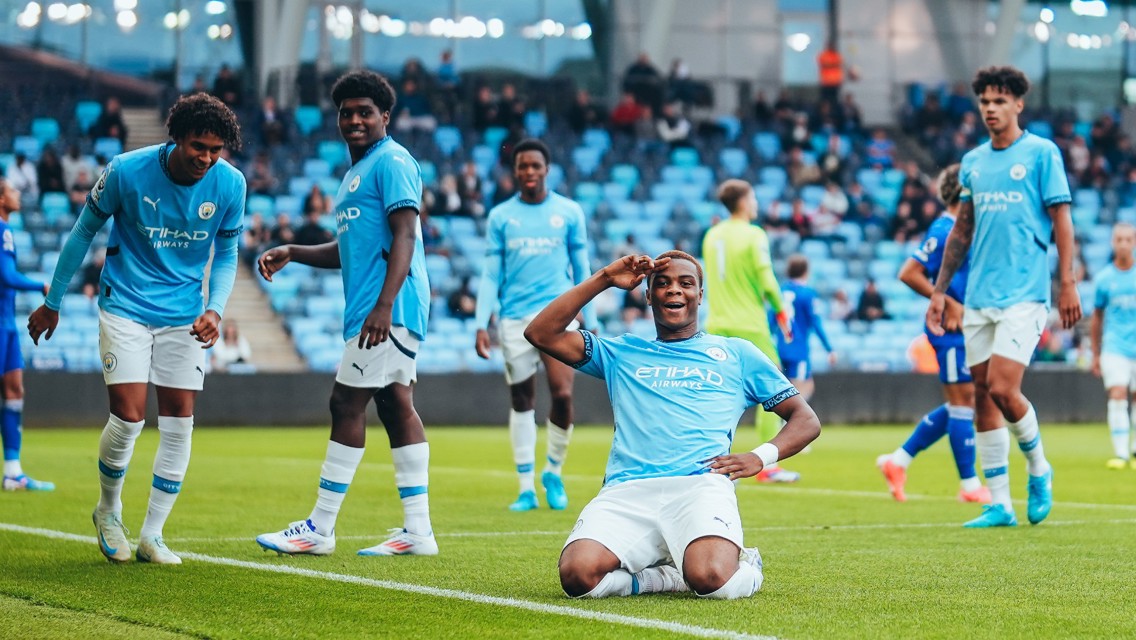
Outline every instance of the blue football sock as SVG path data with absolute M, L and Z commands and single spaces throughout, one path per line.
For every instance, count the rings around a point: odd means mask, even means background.
M 4 461 L 19 460 L 22 443 L 22 431 L 21 427 L 22 417 L 22 400 L 17 401 L 5 401 L 3 408 L 0 412 L 0 439 L 2 437 Z
M 974 408 L 959 406 L 950 406 L 947 427 L 948 436 L 960 479 L 972 478 L 976 476 L 975 464 L 976 460 L 976 453 L 974 424 Z
M 902 449 L 912 457 L 931 446 L 945 435 L 948 429 L 948 406 L 944 403 L 927 414 L 923 418 L 916 426 L 906 442 L 902 445 Z

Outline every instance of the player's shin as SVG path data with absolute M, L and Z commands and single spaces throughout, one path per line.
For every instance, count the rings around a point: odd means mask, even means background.
M 364 453 L 364 447 L 352 447 L 333 441 L 329 441 L 324 462 L 322 466 L 316 504 L 309 518 L 317 533 L 327 536 L 333 536 L 336 521 L 347 491 Z
M 164 525 L 178 497 L 190 459 L 193 425 L 193 416 L 181 417 L 159 416 L 158 427 L 160 437 L 153 467 L 153 479 L 148 508 L 140 533 L 141 537 L 161 536 Z
M 125 474 L 133 453 L 135 442 L 144 425 L 144 421 L 134 422 L 126 422 L 112 413 L 100 437 L 98 466 L 101 491 L 97 511 L 104 513 L 120 513 L 122 509 L 121 494 Z
M 1107 419 L 1114 452 L 1116 458 L 1125 459 L 1129 457 L 1129 447 L 1130 419 L 1127 399 L 1109 399 L 1107 405 Z
M 1009 514 L 1013 512 L 1009 486 L 1008 464 L 1010 443 L 1008 430 L 1000 428 L 992 431 L 978 432 L 976 438 L 977 448 L 987 485 L 991 492 L 992 504 L 1001 504 Z
M 1008 424 L 1010 430 L 1016 438 L 1020 449 L 1027 458 L 1027 471 L 1030 476 L 1040 476 L 1045 474 L 1050 470 L 1050 466 L 1045 456 L 1039 429 L 1037 416 L 1032 404 L 1030 404 L 1026 413 L 1020 420 Z
M 391 453 L 395 472 L 395 481 L 404 510 L 404 527 L 408 533 L 428 537 L 432 532 L 429 509 L 428 486 L 429 444 L 424 442 L 391 449 Z

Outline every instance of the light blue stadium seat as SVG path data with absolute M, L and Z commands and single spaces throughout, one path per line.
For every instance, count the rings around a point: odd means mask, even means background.
M 687 147 L 680 147 L 673 150 L 670 155 L 670 160 L 671 164 L 682 167 L 693 167 L 700 164 L 700 159 L 698 153 L 695 149 Z
M 828 282 L 836 282 L 846 277 L 847 273 L 847 265 L 844 261 L 831 259 L 819 258 L 811 261 L 810 270 L 816 283 L 821 281 Z
M 687 175 L 687 179 L 690 183 L 709 188 L 715 181 L 714 171 L 709 167 L 699 165 L 689 168 Z
M 441 283 L 448 279 L 452 274 L 452 268 L 450 260 L 447 257 L 435 254 L 429 254 L 425 256 L 425 260 L 428 277 L 431 283 Z
M 16 136 L 13 140 L 13 153 L 22 153 L 30 160 L 37 162 L 42 152 L 43 145 L 40 140 L 32 136 Z
M 338 141 L 324 140 L 319 143 L 317 147 L 317 156 L 326 162 L 333 170 L 348 163 L 349 160 L 347 146 L 343 143 Z
M 31 135 L 37 139 L 45 146 L 53 144 L 60 136 L 60 127 L 58 122 L 55 118 L 47 117 L 40 117 L 33 120 L 31 126 Z
M 46 273 L 53 273 L 60 254 L 58 251 L 46 251 L 41 256 L 39 270 Z
M 488 177 L 493 168 L 498 163 L 498 154 L 494 149 L 486 145 L 477 145 L 472 150 L 472 158 L 477 168 L 479 176 L 484 180 Z
M 461 148 L 462 144 L 462 134 L 458 128 L 451 126 L 439 126 L 434 133 L 434 142 L 439 151 L 447 156 L 452 156 L 457 149 Z
M 529 111 L 525 113 L 524 121 L 524 125 L 527 135 L 538 138 L 543 136 L 547 130 L 548 124 L 548 119 L 546 114 L 542 111 Z
M 677 185 L 682 184 L 687 182 L 688 169 L 684 167 L 680 167 L 675 165 L 668 165 L 661 168 L 660 180 L 665 183 Z
M 883 177 L 883 173 L 873 168 L 862 168 L 856 172 L 856 181 L 863 187 L 864 191 L 870 195 L 874 194 L 877 189 L 882 185 Z
M 635 232 L 631 221 L 616 218 L 607 221 L 604 225 L 604 233 L 607 239 L 614 244 L 619 244 L 623 242 L 628 234 Z
M 320 289 L 323 295 L 338 300 L 342 299 L 344 294 L 344 284 L 341 274 L 328 274 L 321 276 Z
M 1073 204 L 1076 206 L 1099 211 L 1101 204 L 1101 198 L 1099 190 L 1088 188 L 1082 188 L 1076 190 L 1073 194 Z
M 331 164 L 327 161 L 320 158 L 312 158 L 304 161 L 303 166 L 303 176 L 316 180 L 331 176 Z
M 801 240 L 798 251 L 811 261 L 822 260 L 826 260 L 830 258 L 830 249 L 828 243 L 820 240 L 810 239 Z
M 338 192 L 342 182 L 341 178 L 338 178 L 334 176 L 328 176 L 317 180 L 320 189 L 326 196 L 334 198 Z
M 781 141 L 777 134 L 770 132 L 759 132 L 754 135 L 753 142 L 755 148 L 763 160 L 768 161 L 772 161 L 776 160 L 782 150 Z
M 881 185 L 887 187 L 901 187 L 904 183 L 906 179 L 906 175 L 902 170 L 895 168 L 891 168 L 883 171 Z
M 1034 134 L 1044 138 L 1053 139 L 1053 129 L 1049 122 L 1042 120 L 1035 120 L 1027 125 L 1027 130 Z
M 631 189 L 624 184 L 615 182 L 610 182 L 602 185 L 602 191 L 604 199 L 610 204 L 627 200 L 630 196 Z
M 722 115 L 717 118 L 716 122 L 722 129 L 727 142 L 732 142 L 736 140 L 741 131 L 742 125 L 738 117 L 731 115 Z
M 772 209 L 774 203 L 778 201 L 781 195 L 783 188 L 772 185 L 764 184 L 757 184 L 753 186 L 760 211 L 767 213 Z
M 336 372 L 341 361 L 342 357 L 342 345 L 335 345 L 333 346 L 326 346 L 311 353 L 308 359 L 309 366 L 314 372 L 329 373 Z
M 853 222 L 841 222 L 837 228 L 837 234 L 843 237 L 851 249 L 859 246 L 863 240 L 863 228 Z
M 689 205 L 691 215 L 698 223 L 704 227 L 708 227 L 713 223 L 715 216 L 722 218 L 727 213 L 722 205 L 718 202 L 700 201 Z
M 611 148 L 611 137 L 607 130 L 603 129 L 586 129 L 583 134 L 582 139 L 584 146 L 598 150 L 602 153 Z
M 890 216 L 895 214 L 901 195 L 901 189 L 897 187 L 881 185 L 871 196 L 886 212 Z
M 464 366 L 462 352 L 454 348 L 427 344 L 418 354 L 416 361 L 416 368 L 420 373 L 431 374 L 441 374 L 461 371 Z
M 70 213 L 71 209 L 70 197 L 66 193 L 60 192 L 46 192 L 42 194 L 41 205 L 41 209 L 45 214 L 61 212 Z
M 108 137 L 103 137 L 96 140 L 93 147 L 93 152 L 97 155 L 109 159 L 122 153 L 123 149 L 122 143 L 118 138 Z
M 98 311 L 97 300 L 89 299 L 81 293 L 69 293 L 65 295 L 61 305 L 61 311 L 68 319 L 68 323 L 73 317 L 86 316 L 96 316 Z
M 295 176 L 290 178 L 288 184 L 289 188 L 288 191 L 291 195 L 302 198 L 307 196 L 316 180 L 303 176 Z
M 573 162 L 578 172 L 584 176 L 591 176 L 599 167 L 602 157 L 603 152 L 599 149 L 587 146 L 575 148 L 572 152 L 572 156 Z
M 616 217 L 622 219 L 631 221 L 638 220 L 642 215 L 643 209 L 643 205 L 636 201 L 626 200 L 611 203 L 612 210 Z
M 633 189 L 638 186 L 640 178 L 639 170 L 636 166 L 628 164 L 617 164 L 612 167 L 609 176 L 610 181 L 625 185 L 629 189 Z
M 343 310 L 343 304 L 342 300 L 329 296 L 314 296 L 307 298 L 304 302 L 305 312 L 309 317 L 318 318 L 332 318 L 342 316 Z
M 479 235 L 475 221 L 470 218 L 462 217 L 452 217 L 449 221 L 451 237 L 456 240 L 468 237 L 475 237 Z
M 788 184 L 788 177 L 786 171 L 782 167 L 776 166 L 769 166 L 762 168 L 759 172 L 759 182 L 762 184 L 772 186 L 777 188 L 779 192 L 785 189 Z
M 576 185 L 575 194 L 575 199 L 579 201 L 598 202 L 603 199 L 603 190 L 600 184 L 593 182 L 581 182 Z
M 1074 226 L 1074 228 L 1079 230 L 1094 227 L 1098 221 L 1099 208 L 1086 207 L 1077 205 L 1074 205 L 1071 210 L 1071 215 Z
M 546 185 L 549 190 L 556 191 L 564 184 L 564 172 L 563 168 L 560 164 L 554 163 L 549 166 L 549 171 L 546 180 Z
M 870 262 L 868 266 L 868 275 L 879 284 L 882 285 L 884 281 L 889 281 L 896 277 L 898 271 L 895 263 L 889 260 L 875 259 Z
M 673 212 L 673 208 L 672 204 L 665 202 L 650 200 L 643 203 L 642 213 L 643 217 L 663 221 L 670 218 Z
M 496 152 L 500 147 L 502 143 L 508 135 L 508 129 L 498 126 L 492 126 L 487 128 L 482 137 L 483 144 Z
M 429 186 L 435 184 L 437 180 L 437 170 L 435 164 L 428 160 L 421 160 L 420 163 L 421 175 L 422 181 L 424 186 Z
M 297 126 L 302 135 L 307 136 L 322 127 L 322 112 L 318 106 L 310 105 L 302 105 L 295 108 L 294 117 Z
M 737 148 L 723 148 L 719 153 L 719 163 L 727 175 L 731 177 L 739 177 L 744 173 L 748 166 L 748 158 L 744 150 Z
M 707 197 L 707 188 L 701 185 L 689 184 L 678 185 L 679 195 L 679 199 L 685 203 L 688 207 L 692 207 L 701 202 Z
M 255 213 L 259 213 L 264 218 L 271 218 L 275 210 L 275 199 L 271 196 L 257 194 L 253 194 L 247 197 L 245 210 L 246 215 L 250 216 Z
M 30 255 L 34 250 L 33 237 L 29 232 L 22 230 L 13 230 L 13 240 L 17 255 Z
M 679 185 L 665 182 L 657 182 L 651 186 L 650 190 L 652 199 L 656 201 L 665 203 L 669 206 L 671 206 L 680 199 Z
M 76 103 L 74 116 L 82 134 L 86 134 L 94 123 L 98 120 L 102 112 L 102 108 L 101 104 L 95 101 L 84 100 Z
M 818 208 L 825 194 L 825 188 L 818 185 L 805 185 L 800 190 L 799 195 L 807 207 L 812 208 Z
M 302 201 L 299 197 L 292 195 L 282 195 L 275 198 L 275 205 L 277 214 L 281 213 L 285 213 L 294 218 L 298 218 L 302 212 Z

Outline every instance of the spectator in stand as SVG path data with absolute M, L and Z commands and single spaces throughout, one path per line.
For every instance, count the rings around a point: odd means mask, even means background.
M 247 177 L 247 186 L 250 193 L 269 195 L 275 194 L 279 186 L 279 181 L 273 169 L 267 152 L 262 149 L 255 155 Z
M 68 147 L 67 152 L 61 160 L 63 174 L 64 190 L 70 192 L 73 188 L 78 178 L 79 172 L 85 170 L 88 176 L 96 174 L 95 168 L 89 157 L 82 155 L 78 144 L 72 143 Z
M 637 123 L 642 119 L 645 110 L 636 100 L 635 95 L 625 90 L 621 95 L 620 99 L 612 111 L 610 118 L 613 130 L 634 137 Z
M 938 93 L 930 93 L 926 97 L 922 106 L 916 110 L 913 120 L 914 133 L 924 145 L 930 145 L 942 134 L 949 120 L 948 114 L 942 108 Z
M 1103 191 L 1107 189 L 1110 185 L 1112 174 L 1111 168 L 1106 157 L 1101 154 L 1093 154 L 1089 167 L 1082 173 L 1076 183 L 1078 187 L 1095 189 Z
M 877 167 L 885 169 L 890 168 L 894 165 L 894 159 L 896 151 L 896 147 L 894 142 L 888 138 L 887 132 L 882 128 L 877 128 L 873 130 L 871 138 L 865 149 L 866 161 L 869 166 Z
M 961 123 L 966 115 L 977 116 L 974 97 L 968 84 L 964 82 L 958 82 L 952 86 L 951 94 L 948 96 L 946 110 L 951 120 L 956 123 Z
M 826 147 L 823 154 L 818 161 L 818 166 L 822 174 L 823 179 L 827 181 L 843 182 L 843 176 L 845 168 L 845 163 L 841 148 L 842 145 L 840 136 L 834 133 L 829 135 Z
M 792 200 L 790 213 L 788 217 L 788 224 L 790 229 L 796 232 L 801 239 L 812 237 L 814 234 L 812 223 L 812 216 L 806 208 L 802 199 L 798 197 Z
M 843 56 L 837 51 L 834 39 L 830 37 L 827 41 L 825 47 L 817 56 L 817 62 L 819 70 L 820 90 L 820 98 L 822 102 L 828 102 L 833 105 L 837 105 L 844 79 L 844 63 Z
M 463 208 L 461 196 L 458 191 L 458 183 L 456 177 L 452 174 L 446 174 L 440 177 L 438 189 L 435 195 L 435 201 L 432 213 L 439 216 L 470 216 Z
M 250 266 L 255 262 L 257 258 L 269 245 L 272 239 L 272 232 L 265 223 L 261 212 L 251 212 L 247 224 L 242 234 L 240 253 L 241 260 Z
M 654 108 L 660 107 L 664 97 L 662 76 L 651 61 L 647 53 L 643 52 L 637 58 L 626 70 L 621 86 L 623 91 L 633 94 L 639 103 Z
M 413 81 L 417 87 L 426 88 L 431 82 L 431 78 L 418 58 L 412 57 L 406 60 L 400 72 L 399 79 L 400 83 L 404 83 L 407 81 Z
M 822 178 L 821 171 L 815 162 L 809 162 L 800 148 L 794 147 L 789 152 L 789 159 L 786 167 L 786 171 L 790 182 L 794 189 L 799 189 L 805 185 L 818 184 Z
M 502 173 L 496 178 L 494 191 L 492 197 L 491 206 L 494 207 L 511 198 L 516 192 L 515 183 L 511 174 L 507 173 Z
M 1094 153 L 1102 154 L 1112 162 L 1116 159 L 1116 152 L 1121 133 L 1118 125 L 1109 114 L 1102 114 L 1093 123 L 1090 130 L 1090 145 Z
M 461 281 L 461 285 L 449 296 L 447 303 L 448 310 L 451 317 L 462 320 L 466 320 L 475 317 L 476 307 L 476 296 L 471 287 L 471 278 L 468 276 L 464 276 Z
M 1065 155 L 1066 166 L 1069 173 L 1076 180 L 1080 181 L 1081 177 L 1087 172 L 1091 163 L 1092 154 L 1088 147 L 1084 138 L 1079 135 L 1074 135 Z
M 64 179 L 63 168 L 57 153 L 52 147 L 46 147 L 43 151 L 36 167 L 38 185 L 41 193 L 56 192 L 67 192 Z
M 820 203 L 819 212 L 831 216 L 836 219 L 835 225 L 841 223 L 848 212 L 850 204 L 847 196 L 841 187 L 839 183 L 834 180 L 828 180 L 825 184 L 825 192 Z
M 840 108 L 842 122 L 844 131 L 851 134 L 860 134 L 863 130 L 863 121 L 862 110 L 851 93 L 845 93 Z
M 458 181 L 458 193 L 461 199 L 461 208 L 472 217 L 479 218 L 485 215 L 484 199 L 481 180 L 475 163 L 468 161 L 463 165 L 461 176 Z
M 606 121 L 606 114 L 603 108 L 592 101 L 589 92 L 584 89 L 579 89 L 576 93 L 573 104 L 569 107 L 566 117 L 569 127 L 578 135 L 582 134 L 586 129 L 603 127 Z
M 874 279 L 868 279 L 857 306 L 856 315 L 857 319 L 871 322 L 883 319 L 889 319 L 892 317 L 885 311 L 883 295 L 879 292 Z
M 768 100 L 764 91 L 760 90 L 757 93 L 752 106 L 752 114 L 754 122 L 758 129 L 765 130 L 771 127 L 773 119 L 773 110 Z
M 319 185 L 314 184 L 306 195 L 302 206 L 302 210 L 306 215 L 308 212 L 315 211 L 323 215 L 331 212 L 333 204 L 332 199 L 327 196 L 322 190 Z
M 451 122 L 455 121 L 457 101 L 460 90 L 460 77 L 456 69 L 452 50 L 447 49 L 442 52 L 440 62 L 436 74 L 437 92 L 440 104 L 443 109 L 443 113 L 439 114 L 444 121 Z
M 272 230 L 270 237 L 270 243 L 274 246 L 278 246 L 284 244 L 292 244 L 295 240 L 295 234 L 289 214 L 285 212 L 281 212 L 277 214 L 275 227 Z
M 241 83 L 228 64 L 222 64 L 214 81 L 212 94 L 231 108 L 238 109 L 242 104 L 243 100 Z
M 90 129 L 90 136 L 94 139 L 110 137 L 118 139 L 125 150 L 128 135 L 128 131 L 123 118 L 121 104 L 117 98 L 112 96 L 105 101 L 102 112 Z
M 499 117 L 499 106 L 497 102 L 494 98 L 490 87 L 483 85 L 478 88 L 472 109 L 471 123 L 475 131 L 479 133 L 484 133 L 486 129 L 496 124 Z
M 402 84 L 402 90 L 399 95 L 391 117 L 395 128 L 399 133 L 433 132 L 437 127 L 437 120 L 433 114 L 428 100 L 420 91 L 420 85 L 412 79 L 405 79 Z
M 450 253 L 443 231 L 439 225 L 432 217 L 428 215 L 421 216 L 422 231 L 424 250 L 426 254 L 434 254 L 449 257 Z
M 258 112 L 256 128 L 259 134 L 262 145 L 270 147 L 287 143 L 289 124 L 286 112 L 278 108 L 275 98 L 267 95 L 262 102 L 261 108 Z
M 679 103 L 673 102 L 664 106 L 661 116 L 656 122 L 656 129 L 660 140 L 669 145 L 671 149 L 691 146 L 690 137 L 692 126 L 689 120 L 682 114 Z
M 837 321 L 846 322 L 852 317 L 854 310 L 848 296 L 847 292 L 843 289 L 836 289 L 833 293 L 832 297 L 828 305 L 828 315 L 829 319 Z
M 233 365 L 251 365 L 252 356 L 251 347 L 244 335 L 240 333 L 236 320 L 229 318 L 222 322 L 220 337 L 211 350 L 213 370 L 224 372 L 233 368 L 245 373 L 251 372 L 247 368 L 235 367 Z
M 796 114 L 798 110 L 797 106 L 786 89 L 782 88 L 774 102 L 773 109 L 774 129 L 779 130 L 784 130 L 792 127 Z
M 303 224 L 295 232 L 293 244 L 307 246 L 313 246 L 331 242 L 334 235 L 320 223 L 324 213 L 321 208 L 305 209 Z
M 676 101 L 684 108 L 688 107 L 696 101 L 697 88 L 691 77 L 689 66 L 680 58 L 674 58 L 667 79 L 667 100 Z
M 23 152 L 16 152 L 13 160 L 8 166 L 5 173 L 5 177 L 8 183 L 19 192 L 26 203 L 37 203 L 39 199 L 38 170 L 35 164 L 31 162 Z
M 209 93 L 209 88 L 206 82 L 204 74 L 195 74 L 193 85 L 183 93 L 187 95 L 193 95 L 199 93 Z
M 76 216 L 80 213 L 86 201 L 86 198 L 94 187 L 96 180 L 94 170 L 81 165 L 68 191 L 69 198 L 71 205 L 72 211 Z
M 635 321 L 649 318 L 648 307 L 645 295 L 646 287 L 636 287 L 626 291 L 623 300 L 621 307 L 621 319 L 623 323 L 625 331 L 630 332 Z
M 895 216 L 891 220 L 888 236 L 897 242 L 902 243 L 915 239 L 920 235 L 920 223 L 915 211 L 910 201 L 902 200 L 897 205 Z
M 866 236 L 882 238 L 889 228 L 889 222 L 886 217 L 881 214 L 871 201 L 867 199 L 863 199 L 856 206 L 853 221 L 863 228 Z
M 82 271 L 80 289 L 83 294 L 90 300 L 94 300 L 98 295 L 101 279 L 102 270 L 105 263 L 106 254 L 105 250 L 98 250 L 93 255 L 89 261 L 83 266 Z
M 515 86 L 511 83 L 505 83 L 502 87 L 498 113 L 498 125 L 510 130 L 520 126 L 523 130 L 526 107 L 525 101 L 517 95 Z M 508 165 L 508 161 L 502 164 Z
M 793 118 L 791 126 L 786 129 L 782 139 L 782 147 L 787 150 L 798 149 L 806 151 L 813 151 L 811 139 L 812 132 L 809 127 L 809 118 L 807 112 L 798 112 Z

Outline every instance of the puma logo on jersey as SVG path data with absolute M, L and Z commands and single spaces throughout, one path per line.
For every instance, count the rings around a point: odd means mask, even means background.
M 143 201 L 151 205 L 154 211 L 156 212 L 157 205 L 160 201 L 160 198 L 156 200 L 151 200 L 149 196 L 144 196 Z
M 365 373 L 365 369 L 370 365 L 365 365 L 361 367 L 356 363 L 352 362 L 351 366 L 359 371 L 361 376 L 366 374 Z

